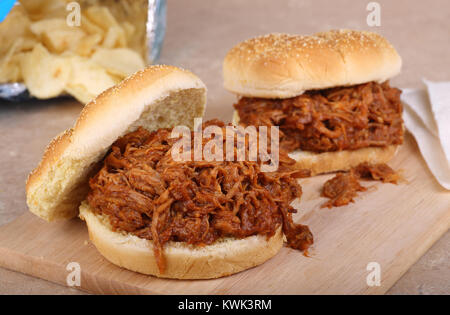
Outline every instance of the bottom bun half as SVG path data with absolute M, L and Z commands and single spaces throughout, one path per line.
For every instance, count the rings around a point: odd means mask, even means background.
M 392 145 L 384 147 L 368 147 L 355 150 L 345 150 L 319 153 L 308 151 L 296 150 L 288 154 L 290 158 L 294 159 L 296 162 L 295 167 L 298 169 L 307 169 L 311 171 L 311 176 L 313 176 L 324 173 L 349 170 L 350 168 L 355 167 L 361 163 L 366 162 L 373 164 L 386 163 L 394 157 L 398 149 L 398 145 Z M 240 119 L 237 111 L 234 111 L 232 124 L 238 127 Z
M 280 226 L 275 235 L 268 239 L 264 236 L 253 236 L 242 239 L 235 239 L 229 238 L 220 240 L 213 244 L 201 247 L 187 244 L 182 242 L 170 242 L 165 245 L 163 251 L 166 267 L 165 273 L 160 274 L 154 254 L 152 241 L 140 238 L 129 233 L 113 231 L 106 216 L 98 215 L 93 212 L 87 202 L 83 202 L 80 207 L 80 218 L 86 221 L 91 241 L 105 258 L 114 264 L 133 271 L 164 278 L 187 279 L 206 279 L 224 277 L 245 270 L 263 263 L 278 253 L 283 244 L 283 234 Z
M 296 161 L 295 167 L 299 169 L 307 169 L 311 171 L 311 176 L 324 173 L 349 170 L 350 168 L 358 166 L 360 163 L 367 162 L 371 164 L 386 163 L 394 156 L 397 150 L 397 144 L 384 147 L 370 147 L 353 150 L 348 150 L 328 152 L 319 153 L 297 150 L 289 153 L 288 156 Z

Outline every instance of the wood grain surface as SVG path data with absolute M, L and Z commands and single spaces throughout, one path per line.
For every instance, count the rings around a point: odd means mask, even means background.
M 426 168 L 410 135 L 390 165 L 401 171 L 404 181 L 398 185 L 364 182 L 370 189 L 357 197 L 355 203 L 344 207 L 328 209 L 319 207 L 326 200 L 320 196 L 321 184 L 332 175 L 325 175 L 301 180 L 305 195 L 295 205 L 299 210 L 294 219 L 309 225 L 315 236 L 315 244 L 308 258 L 294 250 L 285 247 L 273 258 L 262 265 L 229 277 L 219 279 L 187 281 L 160 279 L 131 272 L 117 267 L 105 260 L 88 240 L 88 234 L 84 222 L 78 219 L 63 222 L 47 223 L 28 212 L 11 223 L 0 228 L 0 266 L 66 285 L 69 272 L 66 268 L 70 262 L 80 263 L 82 277 L 80 289 L 97 293 L 191 294 L 350 294 L 378 294 L 386 292 L 415 261 L 450 227 L 450 195 L 437 184 Z M 379 263 L 381 268 L 381 286 L 368 286 L 366 280 L 369 273 L 366 268 L 370 262 Z

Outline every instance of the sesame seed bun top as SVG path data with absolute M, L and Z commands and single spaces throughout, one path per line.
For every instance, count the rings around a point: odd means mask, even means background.
M 238 44 L 229 51 L 225 58 L 223 65 L 224 86 L 228 90 L 239 95 L 251 97 L 276 98 L 287 98 L 299 95 L 308 90 L 353 85 L 373 81 L 382 82 L 398 74 L 402 63 L 401 58 L 391 44 L 382 36 L 373 32 L 346 30 L 335 30 L 307 36 L 280 34 L 270 34 L 250 39 Z

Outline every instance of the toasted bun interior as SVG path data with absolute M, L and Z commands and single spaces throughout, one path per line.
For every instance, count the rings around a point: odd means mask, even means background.
M 98 169 L 98 165 L 114 141 L 125 134 L 134 130 L 140 125 L 150 131 L 180 125 L 184 125 L 193 128 L 194 117 L 203 117 L 206 101 L 206 87 L 200 79 L 190 72 L 173 66 L 151 66 L 146 69 L 136 73 L 115 86 L 105 91 L 85 106 L 73 128 L 66 131 L 57 137 L 49 144 L 39 165 L 29 176 L 26 186 L 27 203 L 31 212 L 48 221 L 63 218 L 70 218 L 77 215 L 80 202 L 85 199 L 88 189 L 88 180 Z
M 294 159 L 296 162 L 295 167 L 298 169 L 307 169 L 311 171 L 311 176 L 325 173 L 348 170 L 351 168 L 356 166 L 361 163 L 366 162 L 373 164 L 386 163 L 395 156 L 399 145 L 391 145 L 386 147 L 370 147 L 353 150 L 347 150 L 327 152 L 317 153 L 309 151 L 296 150 L 288 154 L 290 158 Z M 235 126 L 239 126 L 239 115 L 237 111 L 234 110 L 232 122 Z
M 297 96 L 308 90 L 360 84 L 372 81 L 383 82 L 399 73 L 402 62 L 400 57 L 391 44 L 381 35 L 365 31 L 340 30 L 318 33 L 311 36 L 305 36 L 282 34 L 271 34 L 247 40 L 237 45 L 229 51 L 225 58 L 223 65 L 224 86 L 228 90 L 239 95 L 251 97 L 276 98 L 287 98 Z
M 261 264 L 277 254 L 283 244 L 283 234 L 280 227 L 274 236 L 268 239 L 264 236 L 259 235 L 248 237 L 244 239 L 223 239 L 211 245 L 201 247 L 179 242 L 168 242 L 162 250 L 167 267 L 163 275 L 159 271 L 153 251 L 152 241 L 140 238 L 131 234 L 112 231 L 108 219 L 105 215 L 101 216 L 93 213 L 87 202 L 83 202 L 80 207 L 80 216 L 87 224 L 91 241 L 102 255 L 112 263 L 124 268 L 141 273 L 165 278 L 188 279 L 205 279 L 216 278 L 233 274 Z

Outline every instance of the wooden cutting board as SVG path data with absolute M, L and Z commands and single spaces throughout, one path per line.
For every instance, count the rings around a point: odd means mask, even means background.
M 315 237 L 315 244 L 308 257 L 303 256 L 300 252 L 286 248 L 265 264 L 229 277 L 212 280 L 181 281 L 160 279 L 131 272 L 112 265 L 102 257 L 88 240 L 88 234 L 84 222 L 78 219 L 55 223 L 47 223 L 28 212 L 11 223 L 0 228 L 0 266 L 66 285 L 66 279 L 69 273 L 66 269 L 70 262 L 80 263 L 82 277 L 80 289 L 96 293 L 198 294 L 377 294 L 386 292 L 401 276 L 450 226 L 450 193 L 440 187 L 427 168 L 411 136 L 407 134 L 405 143 L 390 165 L 401 172 L 406 181 L 398 185 L 364 182 L 365 186 L 374 186 L 366 192 L 360 194 L 355 203 L 344 207 L 328 209 L 319 207 L 326 200 L 320 196 L 320 187 L 331 175 L 325 175 L 301 180 L 304 194 L 298 206 L 300 210 L 294 219 L 309 225 Z M 370 262 L 377 262 L 381 268 L 381 286 L 368 286 L 366 280 L 370 272 L 366 268 Z

